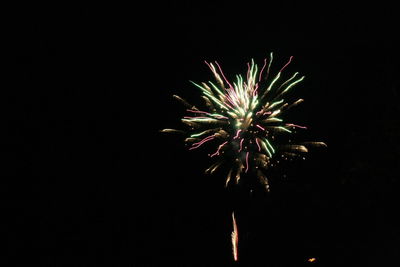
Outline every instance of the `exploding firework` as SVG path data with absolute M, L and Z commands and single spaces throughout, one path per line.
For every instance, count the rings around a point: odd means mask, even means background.
M 275 74 L 271 76 L 271 67 L 274 55 L 271 53 L 269 59 L 265 59 L 261 70 L 253 60 L 247 64 L 247 71 L 246 76 L 236 75 L 236 82 L 231 82 L 227 79 L 218 63 L 211 63 L 205 62 L 214 75 L 215 81 L 211 81 L 199 83 L 190 82 L 201 90 L 205 106 L 201 109 L 190 104 L 181 97 L 174 95 L 187 109 L 187 114 L 181 121 L 189 127 L 186 131 L 171 129 L 165 129 L 161 132 L 178 132 L 186 134 L 185 142 L 191 150 L 212 144 L 215 148 L 214 152 L 207 155 L 217 160 L 205 172 L 211 174 L 224 165 L 228 167 L 225 183 L 226 187 L 230 183 L 238 184 L 244 173 L 252 173 L 261 183 L 268 192 L 269 190 L 269 181 L 265 173 L 273 164 L 272 159 L 277 156 L 285 160 L 298 157 L 308 152 L 308 146 L 327 146 L 322 142 L 306 142 L 295 144 L 288 142 L 279 142 L 277 137 L 286 134 L 293 134 L 296 128 L 307 129 L 303 126 L 286 122 L 282 119 L 282 115 L 293 107 L 301 103 L 304 99 L 299 99 L 289 104 L 284 98 L 290 90 L 305 78 L 297 72 L 287 78 L 283 78 L 283 71 L 291 62 L 293 57 Z
M 247 65 L 247 71 L 246 76 L 236 75 L 236 82 L 231 82 L 227 79 L 218 63 L 206 63 L 214 75 L 215 81 L 211 81 L 199 83 L 192 82 L 192 84 L 200 89 L 205 106 L 201 109 L 191 104 L 177 95 L 173 96 L 186 106 L 188 115 L 182 118 L 182 122 L 189 127 L 186 131 L 171 129 L 165 129 L 161 132 L 178 132 L 186 135 L 185 144 L 192 150 L 212 144 L 215 150 L 207 155 L 217 160 L 205 172 L 211 174 L 224 165 L 228 167 L 225 183 L 226 187 L 229 183 L 238 184 L 244 174 L 250 173 L 252 177 L 256 177 L 268 192 L 270 190 L 269 181 L 266 175 L 266 171 L 273 166 L 273 159 L 277 157 L 284 160 L 301 157 L 308 152 L 308 146 L 327 146 L 322 142 L 307 142 L 292 144 L 290 137 L 283 140 L 280 136 L 293 134 L 296 129 L 307 129 L 307 127 L 284 121 L 283 115 L 293 107 L 301 103 L 304 99 L 298 99 L 293 102 L 285 101 L 286 94 L 297 84 L 305 78 L 297 72 L 285 79 L 282 73 L 291 62 L 293 57 L 275 74 L 271 75 L 271 68 L 273 57 L 271 52 L 269 59 L 265 59 L 260 72 L 253 59 Z M 231 236 L 233 260 L 238 261 L 238 228 L 234 212 L 232 212 L 232 223 L 233 229 Z

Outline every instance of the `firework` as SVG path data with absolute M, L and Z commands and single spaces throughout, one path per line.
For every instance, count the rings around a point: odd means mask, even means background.
M 263 65 L 260 70 L 253 60 L 247 64 L 247 72 L 245 76 L 237 75 L 234 83 L 228 80 L 217 62 L 213 63 L 205 62 L 213 74 L 215 81 L 198 83 L 191 81 L 194 86 L 200 89 L 204 103 L 204 108 L 198 108 L 175 94 L 174 98 L 181 102 L 187 109 L 187 114 L 181 121 L 189 127 L 186 131 L 171 129 L 165 129 L 161 132 L 178 132 L 186 135 L 185 142 L 188 146 L 189 150 L 193 150 L 210 145 L 215 147 L 215 151 L 207 155 L 217 160 L 205 172 L 211 174 L 224 165 L 228 167 L 225 183 L 226 187 L 231 183 L 238 184 L 243 174 L 248 173 L 254 174 L 268 192 L 269 190 L 269 180 L 264 172 L 273 165 L 272 159 L 279 155 L 281 159 L 286 160 L 297 156 L 303 158 L 303 154 L 308 152 L 308 146 L 327 146 L 322 142 L 307 142 L 296 144 L 289 142 L 284 143 L 278 142 L 279 136 L 293 134 L 296 129 L 306 129 L 307 127 L 292 123 L 286 122 L 282 119 L 282 115 L 293 107 L 301 103 L 303 98 L 290 103 L 284 98 L 290 90 L 304 79 L 298 72 L 284 78 L 283 72 L 292 60 L 292 56 L 288 61 L 279 71 L 272 75 L 272 68 L 273 54 L 271 53 L 269 59 L 265 59 Z
M 234 261 L 238 261 L 238 238 L 239 240 L 238 234 L 238 230 L 235 217 L 234 212 L 232 212 L 232 220 L 233 230 L 231 234 L 232 252 Z

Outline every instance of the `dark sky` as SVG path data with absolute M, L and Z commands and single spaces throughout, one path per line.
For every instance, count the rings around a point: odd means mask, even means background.
M 17 10 L 7 25 L 11 46 L 10 83 L 3 87 L 0 99 L 2 130 L 1 148 L 2 160 L 1 182 L 2 238 L 7 247 L 1 261 L 30 266 L 228 266 L 232 263 L 230 251 L 231 207 L 239 207 L 240 266 L 397 266 L 400 249 L 400 224 L 397 214 L 399 202 L 399 178 L 400 93 L 398 76 L 399 56 L 394 7 L 374 4 L 365 4 L 353 7 L 335 2 L 314 5 L 294 2 L 280 3 L 244 1 L 238 3 L 194 1 L 183 2 L 120 5 L 80 5 L 26 6 Z M 287 70 L 305 75 L 306 79 L 293 93 L 306 101 L 289 116 L 310 128 L 301 137 L 327 142 L 328 149 L 313 151 L 307 159 L 274 171 L 274 185 L 270 194 L 256 193 L 251 197 L 241 189 L 234 192 L 224 189 L 221 177 L 203 175 L 209 161 L 204 151 L 186 151 L 180 137 L 159 134 L 159 129 L 179 127 L 184 108 L 172 99 L 172 93 L 197 102 L 201 93 L 188 82 L 209 80 L 212 76 L 204 62 L 218 60 L 228 76 L 244 72 L 246 63 L 252 58 L 260 63 L 272 50 L 277 63 L 283 65 L 291 55 L 295 59 Z M 311 256 L 318 260 L 314 263 L 306 263 Z

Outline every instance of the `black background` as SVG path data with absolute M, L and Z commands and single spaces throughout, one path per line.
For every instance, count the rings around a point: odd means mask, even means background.
M 282 3 L 244 1 L 237 3 L 223 1 L 216 3 L 189 1 L 182 2 L 117 5 L 64 5 L 20 6 L 5 25 L 10 32 L 11 50 L 4 51 L 11 55 L 12 63 L 7 66 L 6 79 L 12 81 L 1 89 L 1 181 L 2 239 L 7 248 L 0 260 L 20 266 L 281 266 L 394 266 L 399 263 L 400 223 L 397 215 L 399 200 L 399 95 L 397 31 L 393 6 L 366 4 L 355 6 L 328 1 L 317 5 L 292 2 Z M 218 61 L 228 76 L 244 72 L 246 63 L 252 58 L 260 63 L 272 51 L 275 55 L 275 66 L 282 66 L 291 55 L 295 59 L 286 71 L 306 74 L 306 80 L 294 90 L 295 95 L 307 100 L 291 114 L 293 121 L 309 126 L 303 138 L 327 142 L 328 149 L 313 151 L 307 159 L 276 171 L 275 183 L 270 194 L 234 197 L 224 188 L 221 177 L 203 175 L 209 161 L 204 151 L 186 151 L 180 137 L 160 134 L 159 129 L 181 127 L 179 120 L 185 110 L 170 97 L 174 93 L 196 102 L 201 93 L 187 81 L 206 81 L 212 77 L 203 61 Z M 230 243 L 231 219 L 230 214 L 233 203 L 239 204 L 240 264 L 233 264 Z M 313 264 L 306 261 L 311 257 L 317 258 Z

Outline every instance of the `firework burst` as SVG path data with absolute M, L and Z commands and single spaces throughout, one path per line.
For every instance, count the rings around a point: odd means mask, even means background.
M 211 81 L 199 83 L 190 82 L 201 90 L 203 99 L 205 103 L 205 108 L 200 109 L 175 94 L 174 97 L 185 105 L 188 115 L 182 118 L 182 122 L 188 126 L 188 130 L 184 131 L 172 129 L 165 129 L 161 132 L 180 132 L 186 134 L 185 142 L 191 151 L 210 144 L 215 147 L 215 151 L 207 155 L 217 160 L 205 172 L 211 174 L 224 165 L 228 166 L 225 183 L 226 187 L 230 183 L 238 184 L 243 174 L 251 172 L 269 192 L 269 181 L 265 174 L 266 170 L 273 165 L 272 159 L 279 155 L 283 160 L 301 156 L 308 151 L 308 146 L 327 146 L 322 142 L 305 142 L 297 144 L 287 143 L 278 143 L 276 136 L 284 134 L 292 134 L 296 128 L 307 129 L 303 126 L 286 122 L 282 119 L 282 115 L 293 107 L 301 103 L 303 98 L 290 103 L 284 100 L 285 95 L 296 85 L 305 78 L 297 72 L 288 78 L 283 79 L 283 71 L 291 62 L 293 57 L 275 74 L 271 76 L 271 65 L 274 57 L 271 52 L 269 59 L 265 59 L 261 70 L 253 60 L 247 64 L 247 72 L 245 76 L 237 75 L 235 82 L 231 82 L 227 79 L 218 63 L 211 63 L 205 62 L 214 75 L 215 81 Z

